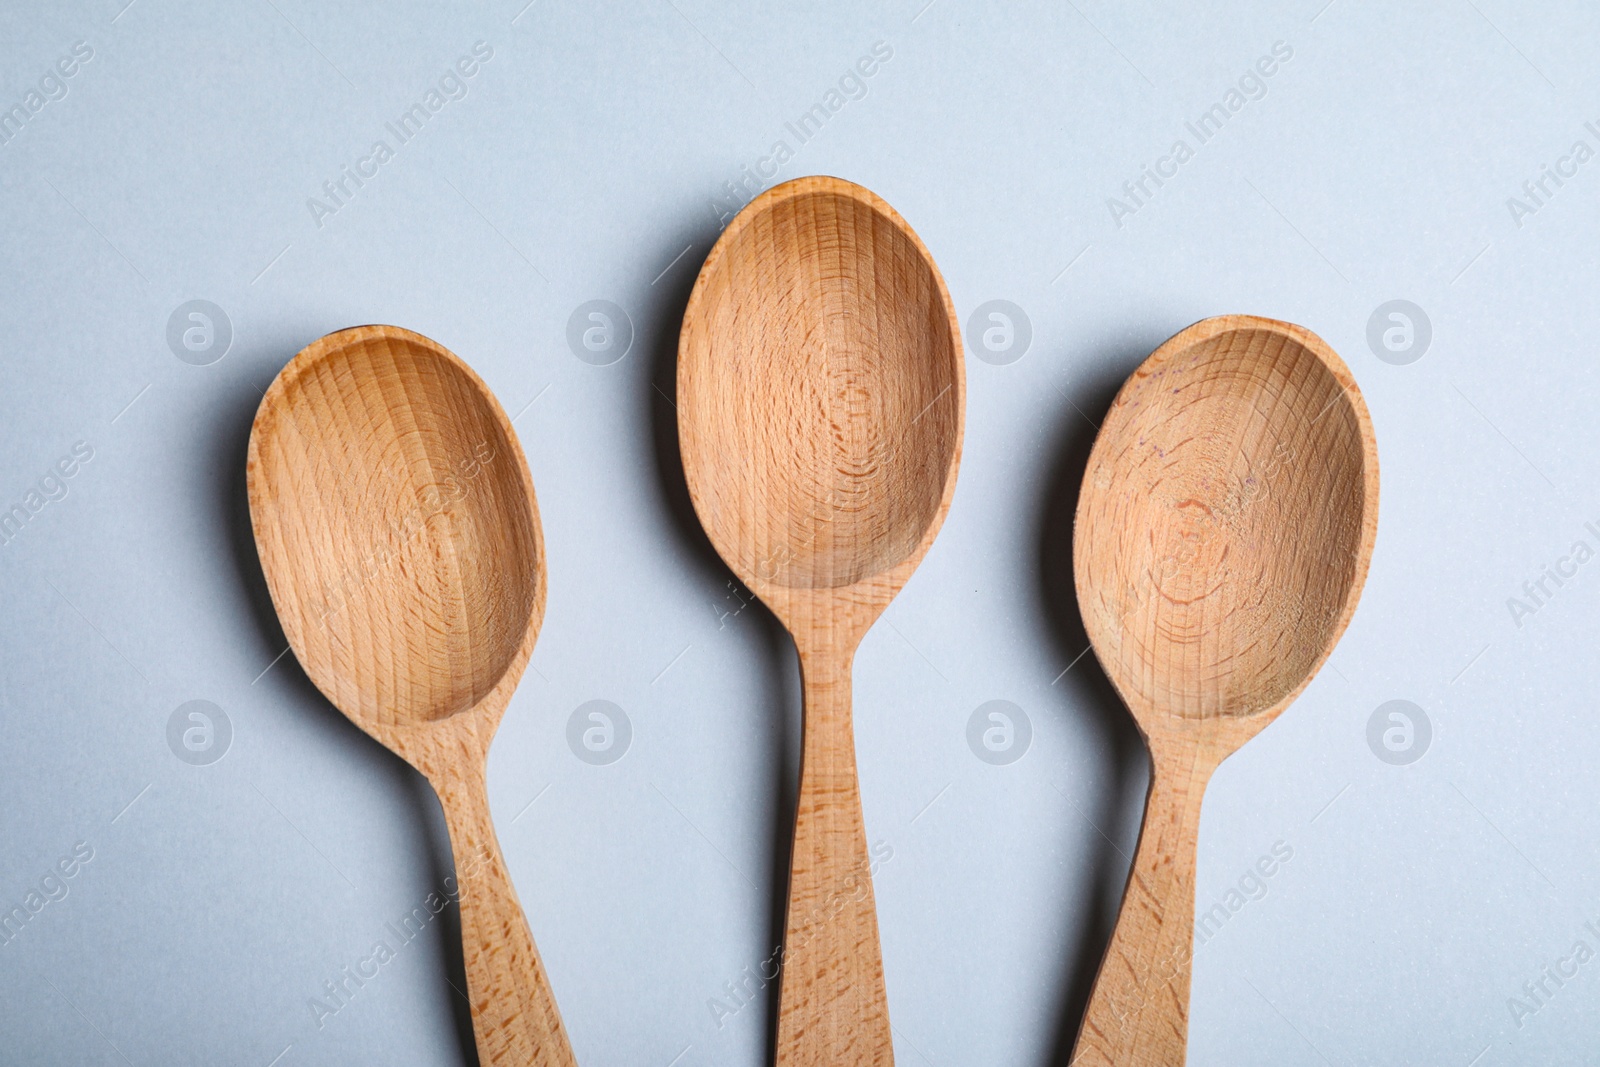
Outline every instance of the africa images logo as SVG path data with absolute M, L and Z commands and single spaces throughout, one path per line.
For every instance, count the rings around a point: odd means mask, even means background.
M 1560 590 L 1580 576 L 1580 569 L 1595 556 L 1595 550 L 1585 538 L 1579 537 L 1572 542 L 1565 554 L 1556 558 L 1553 563 L 1543 567 L 1537 576 L 1524 582 L 1520 594 L 1506 598 L 1506 608 L 1517 629 L 1522 629 L 1526 618 L 1536 614 L 1558 596 Z M 1600 545 L 1600 527 L 1594 522 L 1585 522 L 1583 531 L 1596 539 L 1596 543 Z
M 70 892 L 70 881 L 95 857 L 94 848 L 86 842 L 80 840 L 74 845 L 71 853 L 60 858 L 28 891 L 20 904 L 13 905 L 7 910 L 0 910 L 0 947 L 6 946 L 19 937 L 26 926 L 50 904 L 64 900 Z
M 179 760 L 192 766 L 205 766 L 216 762 L 224 756 L 231 745 L 233 734 L 231 721 L 223 709 L 209 701 L 192 699 L 176 708 L 169 717 L 166 728 L 166 736 L 169 748 Z
M 969 748 L 978 759 L 991 765 L 1002 766 L 1014 763 L 1024 756 L 1030 746 L 1033 734 L 1030 719 L 1022 708 L 1011 701 L 996 699 L 982 704 L 972 712 L 968 719 L 966 735 Z
M 323 197 L 308 197 L 306 205 L 317 228 L 322 229 L 325 219 L 349 204 L 366 183 L 378 176 L 381 166 L 395 158 L 398 150 L 420 134 L 432 116 L 442 111 L 447 103 L 464 99 L 469 93 L 469 81 L 494 57 L 494 48 L 480 39 L 472 45 L 471 54 L 460 56 L 421 97 L 383 127 L 389 136 L 376 138 L 366 154 L 355 160 L 354 165 L 342 165 L 338 174 L 322 184 Z
M 612 701 L 597 698 L 581 705 L 569 716 L 566 732 L 569 748 L 578 759 L 585 763 L 596 766 L 609 765 L 621 759 L 630 746 L 633 732 L 631 722 L 624 710 Z
M 19 102 L 0 112 L 0 146 L 7 145 L 23 132 L 29 122 L 33 121 L 48 104 L 64 99 L 69 93 L 68 81 L 95 57 L 94 49 L 83 39 L 72 44 L 70 54 L 61 56 L 37 81 L 37 88 L 30 88 Z
M 21 500 L 0 511 L 0 546 L 9 546 L 28 523 L 50 503 L 64 499 L 69 493 L 68 480 L 75 476 L 95 455 L 93 447 L 87 441 L 79 440 L 72 445 L 70 452 L 61 456 L 23 495 Z
M 708 199 L 708 205 L 720 225 L 725 225 L 741 208 L 775 180 L 783 167 L 794 158 L 798 149 L 817 136 L 828 122 L 851 101 L 864 99 L 869 93 L 868 80 L 877 74 L 894 57 L 894 50 L 887 41 L 879 40 L 832 84 L 817 101 L 791 121 L 784 122 L 785 136 L 775 139 L 768 152 L 751 164 L 741 165 L 738 179 L 724 180 L 722 195 Z
M 1157 191 L 1180 174 L 1180 168 L 1194 158 L 1198 149 L 1216 137 L 1233 116 L 1243 111 L 1248 103 L 1264 99 L 1268 94 L 1267 81 L 1294 57 L 1294 49 L 1288 42 L 1274 41 L 1269 54 L 1262 56 L 1229 87 L 1218 101 L 1201 112 L 1194 120 L 1185 123 L 1185 129 L 1194 142 L 1192 146 L 1185 137 L 1177 137 L 1166 154 L 1161 156 L 1152 164 L 1144 164 L 1138 176 L 1123 183 L 1120 196 L 1106 197 L 1106 205 L 1115 226 L 1121 230 L 1125 218 L 1135 214 L 1152 201 Z

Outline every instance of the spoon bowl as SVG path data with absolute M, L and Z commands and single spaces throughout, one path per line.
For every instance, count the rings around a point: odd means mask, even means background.
M 1204 787 L 1218 764 L 1289 706 L 1325 662 L 1353 615 L 1367 572 L 1377 527 L 1378 473 L 1375 437 L 1365 403 L 1347 367 L 1319 337 L 1298 326 L 1246 315 L 1203 320 L 1167 341 L 1133 373 L 1112 404 L 1091 451 L 1076 514 L 1073 555 L 1077 598 L 1096 655 L 1151 748 L 1152 772 L 1145 822 L 1121 916 L 1097 978 L 1073 1063 L 1166 1067 L 1184 1062 L 1193 927 L 1195 846 Z
M 691 498 L 710 539 L 737 576 L 772 609 L 796 640 L 804 686 L 803 745 L 780 992 L 776 1061 L 779 1067 L 892 1064 L 892 1045 L 854 751 L 850 672 L 855 649 L 927 552 L 948 510 L 959 460 L 964 407 L 964 377 L 959 326 L 942 279 L 925 246 L 892 208 L 868 190 L 836 178 L 812 177 L 787 182 L 757 197 L 728 225 L 699 274 L 682 323 L 677 387 L 680 443 Z
M 503 679 L 515 686 L 536 638 L 544 601 L 541 536 L 526 467 L 480 380 L 454 356 L 425 339 L 393 328 L 366 328 L 333 334 L 309 348 L 276 379 L 252 431 L 250 476 L 253 498 L 298 521 L 293 528 L 268 521 L 258 526 L 262 555 L 284 630 L 311 679 L 347 716 L 385 743 L 459 714 L 500 709 L 484 700 Z M 418 651 L 434 670 L 412 670 Z
M 1095 442 L 1080 499 L 1074 549 L 1075 578 L 1087 632 L 1108 675 L 1145 731 L 1218 718 L 1250 720 L 1259 728 L 1297 696 L 1325 660 L 1356 607 L 1375 528 L 1376 477 L 1370 420 L 1346 368 L 1318 338 L 1285 324 L 1239 316 L 1207 321 L 1176 336 L 1136 370 L 1115 401 Z
M 917 237 L 888 206 L 864 190 L 833 178 L 789 182 L 756 201 L 732 222 L 703 268 L 686 314 L 680 354 L 680 421 L 685 469 L 701 522 L 731 567 L 748 586 L 812 590 L 838 589 L 897 571 L 901 583 L 919 561 L 943 516 L 959 451 L 961 370 L 959 341 L 938 271 Z
M 571 1067 L 571 1051 L 489 819 L 484 765 L 490 741 L 531 653 L 545 606 L 545 568 L 540 521 L 525 458 L 503 410 L 476 374 L 453 354 L 422 335 L 390 326 L 367 326 L 327 335 L 298 354 L 273 381 L 257 413 L 248 449 L 247 484 L 254 534 L 272 599 L 295 656 L 322 693 L 359 727 L 425 774 L 441 798 L 454 851 L 468 985 L 481 1063 Z

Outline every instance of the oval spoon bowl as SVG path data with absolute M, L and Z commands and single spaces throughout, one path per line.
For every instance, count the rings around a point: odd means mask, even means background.
M 943 522 L 959 462 L 964 385 L 958 329 L 944 284 L 920 240 L 887 204 L 859 186 L 831 178 L 802 178 L 770 190 L 734 218 L 703 266 L 684 319 L 679 366 L 679 423 L 686 479 L 700 520 L 734 572 L 752 589 L 836 589 L 877 577 L 909 577 Z
M 1243 315 L 1208 320 L 1171 338 L 1134 372 L 1117 396 L 1095 440 L 1078 506 L 1073 558 L 1080 608 L 1098 659 L 1145 730 L 1189 720 L 1272 716 L 1299 695 L 1335 645 L 1356 608 L 1376 530 L 1376 446 L 1369 415 L 1347 367 L 1317 336 L 1293 325 Z
M 383 743 L 398 738 L 395 728 L 419 728 L 477 707 L 504 678 L 517 678 L 536 637 L 544 600 L 541 535 L 527 466 L 498 413 L 482 403 L 486 389 L 466 364 L 425 337 L 390 326 L 332 333 L 306 349 L 280 373 L 264 399 L 250 442 L 249 483 L 258 544 L 279 618 L 304 669 L 329 700 Z M 295 516 L 295 522 L 267 521 L 268 515 Z

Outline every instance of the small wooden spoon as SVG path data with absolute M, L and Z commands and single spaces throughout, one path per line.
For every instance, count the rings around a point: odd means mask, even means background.
M 959 460 L 964 408 L 964 376 L 959 326 L 942 278 L 923 244 L 892 208 L 869 191 L 840 179 L 813 176 L 785 183 L 759 196 L 728 225 L 701 270 L 683 318 L 677 385 L 680 443 L 688 486 L 698 516 L 724 560 L 788 627 L 799 652 L 804 691 L 804 736 L 781 982 L 776 1061 L 779 1067 L 890 1066 L 893 1057 L 877 925 L 857 779 L 851 708 L 851 665 L 857 645 L 924 557 L 948 510 Z
M 498 846 L 486 796 L 485 761 L 492 736 L 532 652 L 545 605 L 545 567 L 540 523 L 527 463 L 504 411 L 477 375 L 444 347 L 416 333 L 390 326 L 366 326 L 330 334 L 301 351 L 275 378 L 256 415 L 248 448 L 248 493 L 255 539 L 274 604 L 295 655 L 316 685 L 347 717 L 426 776 L 442 803 L 455 856 L 466 973 L 479 1057 L 484 1065 L 572 1067 L 574 1060 L 549 985 Z
M 1098 658 L 1141 729 L 1151 751 L 1152 769 L 1144 826 L 1118 923 L 1101 966 L 1072 1062 L 1088 1066 L 1173 1067 L 1185 1061 L 1195 896 L 1196 842 L 1204 788 L 1219 763 L 1272 721 L 1303 690 L 1331 652 L 1355 610 L 1367 571 L 1377 527 L 1378 475 L 1376 444 L 1367 408 L 1345 364 L 1319 337 L 1298 326 L 1247 315 L 1204 320 L 1171 338 L 1137 369 L 1120 391 L 1094 443 L 1077 508 L 1074 543 L 1075 584 L 1084 622 Z

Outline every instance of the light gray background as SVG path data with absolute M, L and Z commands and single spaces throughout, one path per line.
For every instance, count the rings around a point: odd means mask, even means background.
M 515 419 L 540 496 L 551 570 L 544 631 L 489 760 L 498 832 L 583 1065 L 761 1064 L 771 1011 L 765 998 L 719 1021 L 711 1000 L 770 953 L 779 916 L 799 699 L 791 646 L 759 605 L 746 610 L 685 505 L 670 400 L 677 324 L 696 270 L 721 228 L 713 202 L 781 137 L 796 153 L 774 180 L 826 172 L 867 184 L 902 211 L 938 259 L 963 322 L 986 300 L 1012 300 L 1031 320 L 1032 346 L 1009 366 L 969 359 L 965 454 L 950 519 L 924 564 L 862 646 L 855 668 L 858 746 L 868 837 L 893 849 L 875 879 L 896 1055 L 907 1066 L 1064 1063 L 1134 845 L 1146 770 L 1138 739 L 1085 648 L 1070 591 L 1070 508 L 1093 429 L 1120 380 L 1163 339 L 1202 316 L 1249 311 L 1308 325 L 1346 358 L 1372 408 L 1382 460 L 1382 525 L 1361 608 L 1327 667 L 1292 708 L 1219 771 L 1207 795 L 1198 869 L 1199 909 L 1219 903 L 1278 841 L 1294 856 L 1197 951 L 1190 1064 L 1537 1064 L 1573 1060 L 1600 1035 L 1600 960 L 1535 1002 L 1522 990 L 1600 926 L 1594 667 L 1600 562 L 1518 620 L 1507 606 L 1600 517 L 1600 381 L 1595 372 L 1599 159 L 1518 220 L 1506 202 L 1600 123 L 1600 16 L 1592 7 L 1486 0 L 1007 5 L 945 0 L 791 7 L 671 0 L 592 6 L 560 0 L 381 9 L 290 0 L 98 0 L 0 11 L 0 107 L 18 103 L 81 40 L 94 55 L 0 152 L 0 507 L 17 502 L 80 439 L 95 455 L 0 553 L 0 907 L 16 905 L 80 841 L 94 856 L 0 953 L 0 1061 L 9 1064 L 440 1064 L 470 1057 L 447 916 L 320 1025 L 308 1002 L 449 873 L 442 823 L 425 785 L 330 709 L 284 651 L 248 530 L 244 446 L 261 391 L 293 353 L 325 332 L 364 322 L 398 323 L 438 339 L 477 368 Z M 320 228 L 306 205 L 479 40 L 494 57 Z M 623 306 L 637 335 L 619 363 L 593 367 L 567 348 L 567 317 L 592 298 Z M 1397 297 L 1417 303 L 1432 322 L 1432 346 L 1409 366 L 1381 362 L 1366 342 L 1373 309 Z M 981 762 L 965 740 L 969 715 L 988 700 L 1012 700 L 1030 718 L 1031 748 L 1008 766 Z M 193 767 L 168 749 L 168 716 L 196 698 L 224 708 L 235 734 L 221 761 Z M 234 340 L 219 362 L 194 367 L 168 349 L 167 318 L 191 298 L 224 308 Z M 585 764 L 566 745 L 567 717 L 592 698 L 624 708 L 634 737 L 619 762 Z M 1382 762 L 1366 740 L 1373 710 L 1397 698 L 1424 709 L 1433 741 L 1409 766 Z M 784 130 L 880 40 L 894 55 L 808 144 Z M 1184 129 L 1281 40 L 1293 56 L 1206 145 Z M 1106 202 L 1182 137 L 1196 155 L 1118 227 Z

